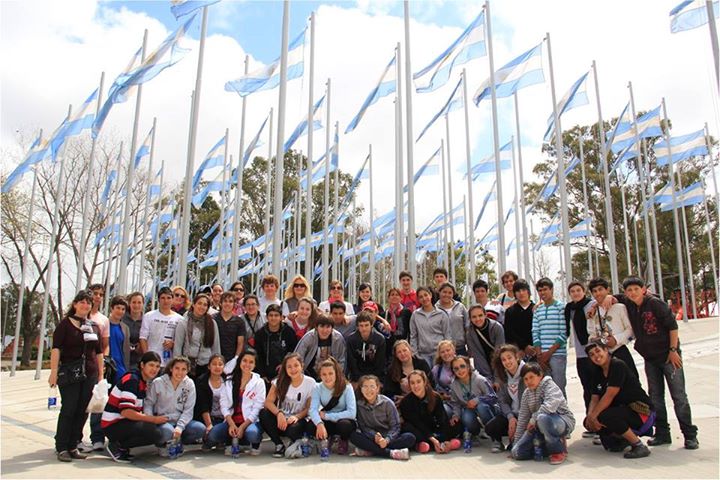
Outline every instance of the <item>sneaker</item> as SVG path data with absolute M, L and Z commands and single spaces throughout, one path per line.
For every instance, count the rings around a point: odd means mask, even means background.
M 586 431 L 588 430 L 582 432 L 582 438 L 593 438 L 595 437 L 595 433 L 590 431 Z
M 57 454 L 57 459 L 62 462 L 72 462 L 72 458 L 70 454 L 67 450 L 63 450 Z
M 390 450 L 390 458 L 396 460 L 409 460 L 409 451 L 406 447 L 402 449 L 396 449 Z
M 89 453 L 93 451 L 94 450 L 93 445 L 84 443 L 80 441 L 77 445 L 77 448 L 80 452 L 85 453 Z
M 671 444 L 672 440 L 669 434 L 658 434 L 647 442 L 648 446 L 658 446 L 666 444 Z
M 248 454 L 251 456 L 257 456 L 261 454 L 261 450 L 258 446 L 258 448 L 251 448 L 248 450 Z
M 690 450 L 694 450 L 699 448 L 699 442 L 696 437 L 694 437 L 690 438 L 686 437 L 684 443 L 684 448 Z
M 499 453 L 504 451 L 505 449 L 504 445 L 503 445 L 502 441 L 496 441 L 498 440 L 492 442 L 491 453 Z
M 357 457 L 370 457 L 374 455 L 370 452 L 359 448 L 355 448 L 354 453 L 353 455 Z M 393 449 L 392 451 L 391 449 L 391 455 L 392 453 Z
M 339 439 L 337 445 L 337 454 L 340 455 L 347 455 L 349 450 L 348 440 Z
M 212 447 L 213 448 L 209 443 L 205 442 L 203 442 L 201 446 L 201 451 L 206 453 L 212 451 Z
M 130 459 L 127 457 L 128 451 L 120 448 L 117 444 L 109 441 L 105 449 L 109 455 L 112 460 L 118 463 L 131 463 Z
M 420 453 L 426 453 L 430 451 L 430 446 L 428 443 L 423 441 L 424 442 L 419 442 L 416 446 L 416 450 Z
M 81 460 L 88 458 L 88 455 L 81 453 L 78 449 L 74 449 L 69 451 L 71 458 Z
M 158 447 L 158 456 L 165 458 L 169 458 L 169 454 L 168 449 L 167 447 Z
M 284 444 L 283 443 L 275 445 L 274 453 L 271 455 L 276 458 L 283 458 L 285 454 L 286 449 Z
M 232 456 L 232 446 L 226 446 L 224 449 L 224 455 L 227 456 Z
M 287 448 L 284 453 L 285 458 L 291 459 L 302 458 L 302 451 L 301 447 L 302 443 L 302 439 L 298 439 L 290 444 Z
M 478 435 L 478 438 L 482 440 L 486 440 L 491 438 L 485 433 L 484 428 L 483 431 L 482 429 Z
M 99 442 L 94 442 L 92 445 L 92 450 L 95 451 L 101 451 L 105 450 L 105 442 L 103 441 L 97 441 Z
M 602 442 L 600 436 L 600 435 L 595 434 L 597 435 L 594 435 L 592 443 L 595 445 L 602 445 Z
M 625 459 L 633 459 L 648 457 L 651 453 L 650 449 L 645 445 L 646 444 L 641 443 L 638 445 L 633 445 L 632 448 L 623 455 Z
M 549 463 L 552 465 L 558 465 L 562 463 L 566 460 L 566 454 L 564 453 L 558 453 L 554 454 L 549 455 Z
M 455 438 L 446 443 L 449 452 L 450 451 L 459 449 L 462 445 L 462 442 L 458 439 Z

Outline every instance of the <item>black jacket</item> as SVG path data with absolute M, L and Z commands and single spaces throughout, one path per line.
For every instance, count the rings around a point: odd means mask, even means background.
M 196 399 L 194 410 L 194 419 L 204 423 L 202 417 L 202 413 L 211 413 L 212 409 L 213 395 L 209 383 L 209 372 L 207 372 L 195 379 Z
M 377 376 L 382 382 L 384 378 L 386 357 L 385 337 L 372 328 L 369 339 L 365 342 L 357 330 L 350 335 L 346 340 L 347 362 L 349 373 L 349 377 L 351 381 L 357 381 L 361 376 L 369 374 Z
M 255 349 L 257 353 L 257 362 L 255 370 L 261 377 L 271 380 L 277 376 L 277 368 L 281 363 L 286 354 L 294 351 L 297 344 L 297 339 L 294 330 L 285 323 L 281 323 L 279 332 L 270 332 L 269 328 L 267 324 L 255 333 Z
M 616 295 L 617 300 L 626 306 L 629 318 L 635 337 L 634 349 L 647 361 L 665 361 L 669 353 L 670 341 L 669 331 L 678 329 L 677 322 L 672 312 L 667 304 L 653 295 L 646 295 L 641 305 L 637 305 L 624 295 Z
M 390 373 L 388 372 L 383 388 L 383 394 L 392 399 L 396 396 L 404 394 L 400 385 L 400 381 L 395 381 L 390 378 Z M 435 380 L 431 372 L 431 368 L 426 361 L 414 355 L 412 359 L 413 365 L 413 369 L 424 371 L 429 379 L 432 388 L 435 389 Z
M 436 433 L 442 433 L 446 439 L 451 438 L 449 420 L 444 408 L 442 399 L 437 397 L 433 411 L 428 412 L 428 403 L 427 396 L 423 399 L 419 399 L 414 393 L 408 393 L 399 404 L 399 410 L 403 420 L 403 424 L 407 424 L 412 425 L 413 429 L 421 433 L 424 438 L 416 440 L 420 441 L 424 440 Z

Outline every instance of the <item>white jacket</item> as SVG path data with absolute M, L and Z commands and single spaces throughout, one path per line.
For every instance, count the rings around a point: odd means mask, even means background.
M 623 345 L 628 345 L 634 336 L 625 305 L 616 302 L 606 313 L 598 304 L 595 315 L 587 319 L 587 324 L 589 339 L 593 340 L 602 336 L 613 335 L 618 345 L 608 350 L 612 353 Z M 600 317 L 604 312 L 604 325 L 601 325 Z
M 266 396 L 265 383 L 257 373 L 252 373 L 252 377 L 247 384 L 244 391 L 242 401 L 242 413 L 244 418 L 254 423 L 258 421 L 260 410 L 263 408 Z M 225 382 L 221 394 L 220 405 L 223 418 L 233 414 L 233 389 L 237 388 L 233 385 L 232 378 L 228 378 Z

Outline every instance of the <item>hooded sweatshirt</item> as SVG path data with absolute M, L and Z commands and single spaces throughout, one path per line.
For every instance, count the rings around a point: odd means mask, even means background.
M 194 382 L 187 376 L 182 380 L 176 389 L 173 386 L 169 374 L 165 374 L 155 379 L 151 384 L 144 402 L 143 410 L 145 414 L 149 415 L 168 416 L 168 422 L 175 425 L 175 427 L 182 431 L 193 418 L 193 413 L 196 400 L 196 391 Z
M 470 399 L 475 399 L 479 402 L 483 402 L 491 404 L 497 403 L 497 397 L 489 381 L 484 377 L 475 371 L 471 371 L 471 373 L 469 385 L 464 385 L 459 379 L 455 378 L 450 386 L 451 404 L 454 416 L 460 417 L 463 408 L 466 408 L 466 404 Z
M 263 377 L 270 380 L 275 378 L 278 374 L 277 368 L 281 363 L 286 354 L 294 351 L 297 344 L 295 333 L 291 327 L 284 323 L 280 323 L 280 329 L 276 332 L 271 332 L 267 323 L 259 330 L 255 333 L 255 348 L 257 352 L 257 365 L 255 370 Z
M 347 354 L 349 377 L 351 381 L 357 381 L 363 375 L 371 374 L 376 376 L 382 380 L 386 369 L 386 356 L 385 337 L 372 328 L 368 340 L 363 340 L 359 331 L 353 332 L 347 339 Z
M 496 321 L 486 318 L 485 323 L 486 328 L 478 329 L 475 325 L 471 323 L 467 330 L 466 336 L 467 340 L 468 352 L 473 361 L 475 369 L 481 374 L 486 377 L 492 379 L 494 375 L 490 364 L 491 360 L 486 354 L 486 348 L 482 345 L 485 343 L 476 330 L 481 330 L 484 338 L 492 344 L 494 349 L 505 343 L 505 331 L 502 325 Z
M 562 392 L 549 375 L 543 377 L 538 387 L 534 390 L 527 388 L 523 393 L 521 401 L 517 428 L 515 433 L 514 442 L 519 441 L 530 423 L 535 424 L 537 419 L 538 414 L 558 414 L 566 424 L 568 428 L 568 433 L 573 431 L 575 424 L 575 419 Z
M 519 412 L 520 404 L 525 388 L 524 382 L 520 375 L 521 370 L 525 363 L 521 360 L 514 376 L 510 376 L 506 369 L 507 382 L 499 382 L 499 388 L 497 391 L 498 401 L 502 412 L 508 419 L 512 418 L 516 418 Z
M 465 347 L 466 342 L 465 331 L 469 324 L 469 319 L 468 312 L 465 306 L 458 301 L 453 301 L 453 305 L 449 308 L 445 308 L 441 304 L 439 300 L 435 305 L 436 308 L 444 312 L 448 315 L 452 340 L 454 341 L 456 348 Z
M 413 313 L 410 320 L 410 337 L 409 342 L 411 346 L 413 353 L 423 356 L 431 355 L 436 352 L 438 343 L 443 340 L 448 339 L 452 339 L 452 335 L 449 323 L 449 318 L 445 312 L 433 307 L 433 311 L 427 312 L 420 308 L 416 309 Z
M 214 320 L 211 320 L 214 333 L 214 341 L 210 348 L 205 346 L 205 328 L 203 319 L 194 317 L 188 312 L 182 319 L 178 321 L 175 331 L 173 353 L 175 357 L 183 355 L 197 360 L 197 365 L 207 365 L 212 354 L 220 354 L 220 343 L 219 332 L 217 324 Z
M 319 339 L 318 334 L 316 329 L 312 329 L 306 333 L 296 346 L 295 350 L 303 359 L 303 365 L 305 365 L 307 375 L 307 369 L 313 362 L 315 366 L 319 365 L 317 359 Z M 345 341 L 341 333 L 333 329 L 331 335 L 330 355 L 334 357 L 340 364 L 343 371 L 346 371 L 346 348 Z
M 260 411 L 262 410 L 266 397 L 266 391 L 264 382 L 257 373 L 253 373 L 251 378 L 246 385 L 241 398 L 239 402 L 243 418 L 254 423 L 258 421 Z M 221 410 L 224 417 L 234 414 L 233 399 L 233 390 L 239 386 L 234 385 L 231 377 L 225 381 L 223 386 L 220 401 Z
M 364 397 L 357 399 L 357 411 L 356 411 L 358 427 L 363 434 L 374 436 L 377 431 L 385 438 L 391 441 L 399 435 L 400 431 L 400 418 L 394 402 L 384 395 L 378 395 L 376 401 L 370 405 Z

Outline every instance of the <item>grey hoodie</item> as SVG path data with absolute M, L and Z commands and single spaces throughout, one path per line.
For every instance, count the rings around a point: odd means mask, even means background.
M 451 340 L 452 338 L 448 315 L 443 311 L 433 307 L 432 311 L 426 312 L 421 308 L 414 310 L 410 319 L 410 333 L 409 342 L 414 353 L 420 356 L 427 356 L 435 353 L 439 342 L 446 339 Z
M 520 375 L 521 369 L 525 362 L 521 361 L 520 362 L 514 377 L 511 377 L 506 370 L 507 382 L 503 383 L 498 378 L 499 388 L 497 394 L 500 407 L 502 412 L 508 419 L 517 417 L 519 411 L 519 407 L 525 388 L 524 382 Z M 513 402 L 512 397 L 509 392 L 510 384 L 517 384 L 518 409 L 513 409 Z
M 523 393 L 521 401 L 517 428 L 516 429 L 514 441 L 518 442 L 526 430 L 529 423 L 535 424 L 538 414 L 558 414 L 565 422 L 568 428 L 568 433 L 573 431 L 575 424 L 575 419 L 568 406 L 567 402 L 560 389 L 553 381 L 551 377 L 548 375 L 543 377 L 538 387 L 534 390 L 527 388 Z
M 397 409 L 392 401 L 384 395 L 378 395 L 375 403 L 369 404 L 364 397 L 360 396 L 357 401 L 357 412 L 356 410 L 358 428 L 364 433 L 374 436 L 377 431 L 386 439 L 392 440 L 400 434 L 400 418 Z
M 207 365 L 212 354 L 220 354 L 220 342 L 218 326 L 216 322 L 212 321 L 214 332 L 214 340 L 212 346 L 208 348 L 204 346 L 204 324 L 202 320 L 195 319 L 191 321 L 188 313 L 178 322 L 175 330 L 174 341 L 173 356 L 175 357 L 183 355 L 197 360 L 197 365 Z M 192 327 L 192 335 L 188 330 L 189 321 Z
M 470 323 L 466 332 L 466 338 L 469 356 L 473 359 L 473 363 L 476 370 L 486 377 L 491 379 L 495 376 L 490 364 L 491 359 L 486 358 L 484 350 L 482 346 L 482 341 L 475 330 L 474 324 Z M 486 318 L 486 322 L 489 322 L 488 331 L 490 337 L 486 339 L 496 348 L 505 343 L 505 336 L 503 326 L 495 320 Z
M 453 305 L 448 309 L 444 308 L 438 300 L 434 306 L 448 315 L 452 339 L 454 341 L 456 348 L 465 347 L 466 342 L 465 331 L 469 324 L 469 319 L 468 312 L 465 306 L 458 301 L 454 301 Z
M 455 377 L 450 387 L 451 405 L 453 412 L 453 416 L 460 417 L 463 409 L 469 400 L 474 399 L 488 403 L 493 403 L 497 402 L 497 398 L 490 382 L 476 371 L 471 371 L 469 398 L 467 398 L 460 381 Z
M 306 368 L 317 354 L 319 341 L 316 329 L 312 329 L 305 334 L 300 340 L 295 348 L 295 352 L 299 354 L 303 359 L 303 364 Z M 341 333 L 334 329 L 331 331 L 331 354 L 340 364 L 343 371 L 346 372 L 346 350 L 345 339 Z M 316 367 L 318 366 L 316 362 Z
M 194 382 L 187 376 L 182 380 L 176 390 L 173 386 L 169 374 L 165 374 L 153 380 L 148 388 L 148 392 L 144 401 L 143 410 L 146 415 L 163 415 L 168 417 L 168 421 L 173 424 L 182 431 L 193 418 L 194 407 L 196 400 L 196 391 Z

